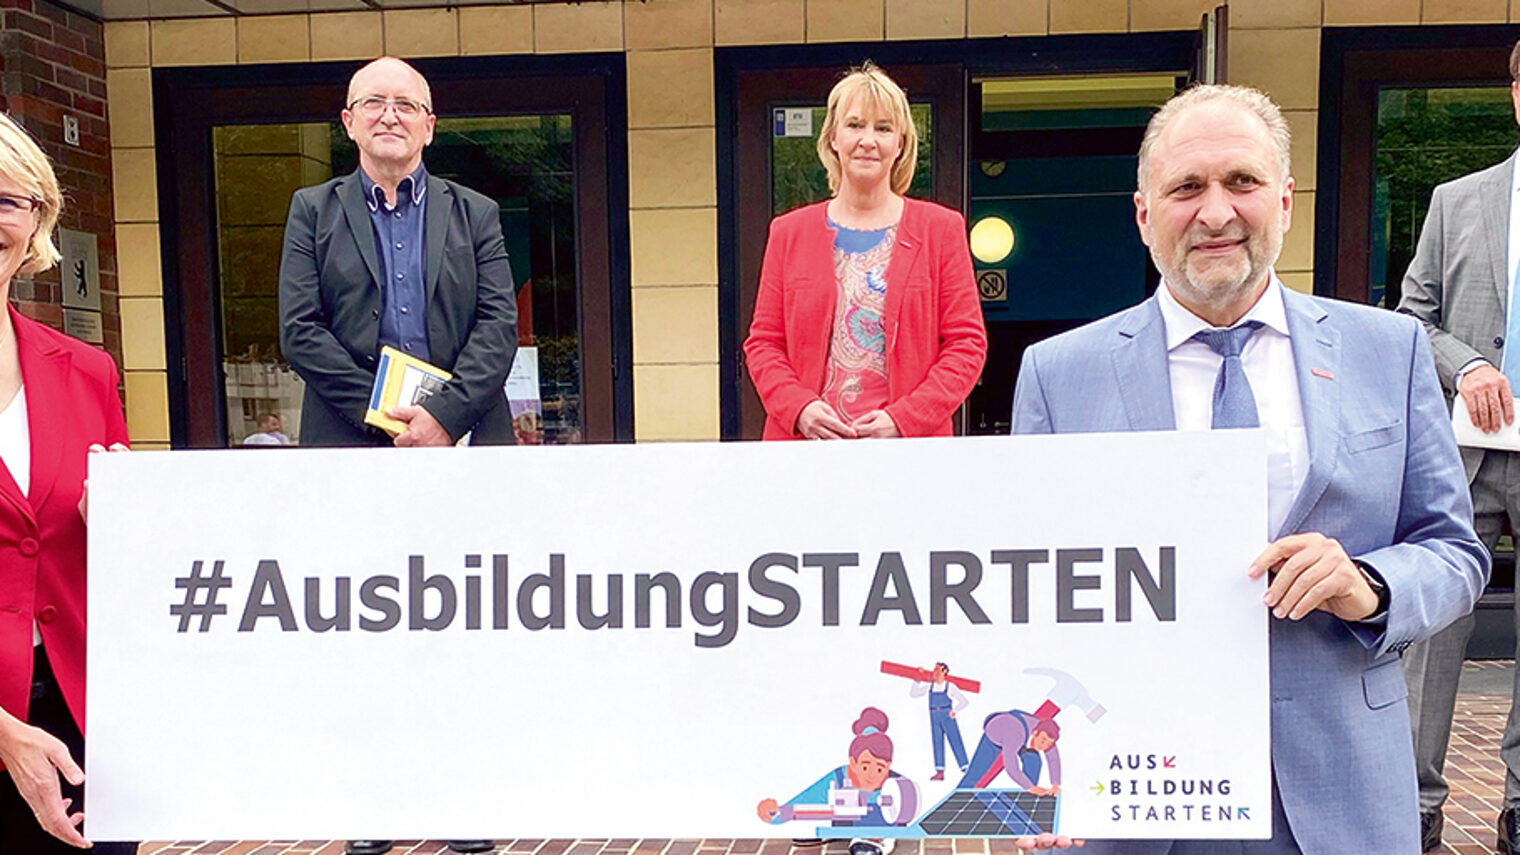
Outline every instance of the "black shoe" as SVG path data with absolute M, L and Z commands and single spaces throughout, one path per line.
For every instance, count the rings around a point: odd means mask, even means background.
M 1500 855 L 1515 855 L 1520 852 L 1520 806 L 1506 806 L 1500 813 L 1498 823 L 1497 850 Z
M 857 840 L 851 842 L 849 846 L 849 855 L 882 855 L 882 850 L 880 846 L 873 842 L 868 840 Z
M 1440 809 L 1432 811 L 1420 811 L 1421 852 L 1428 852 L 1437 848 L 1441 845 L 1444 826 L 1444 818 Z
M 494 851 L 495 847 L 494 841 L 486 840 L 471 840 L 467 841 L 448 841 L 448 851 L 459 853 L 485 853 Z
M 393 841 L 385 840 L 350 840 L 345 843 L 345 852 L 349 855 L 384 855 L 392 849 Z

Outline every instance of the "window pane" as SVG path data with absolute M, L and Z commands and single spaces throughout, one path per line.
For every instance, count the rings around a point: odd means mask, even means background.
M 497 201 L 518 295 L 519 353 L 507 391 L 521 443 L 582 442 L 579 318 L 576 281 L 571 118 L 564 114 L 543 115 L 440 119 L 424 160 L 431 175 L 454 180 Z M 277 283 L 283 227 L 292 192 L 356 170 L 358 152 L 337 122 L 296 125 L 230 126 L 213 129 L 217 182 L 218 240 L 229 444 L 240 444 L 259 429 L 259 416 L 272 411 L 282 417 L 287 435 L 298 436 L 302 383 L 279 353 Z
M 221 295 L 223 370 L 227 407 L 227 440 L 230 445 L 270 441 L 259 436 L 261 419 L 271 414 L 281 419 L 281 432 L 293 440 L 298 435 L 304 382 L 288 365 L 279 350 L 278 280 L 284 225 L 294 191 L 326 181 L 333 176 L 332 133 L 328 123 L 246 126 L 225 126 L 213 128 L 213 153 L 215 166 L 219 291 Z
M 1379 91 L 1369 281 L 1369 303 L 1392 308 L 1401 298 L 1401 281 L 1414 252 L 1435 185 L 1501 162 L 1514 151 L 1518 135 L 1508 86 L 1466 88 L 1386 88 Z

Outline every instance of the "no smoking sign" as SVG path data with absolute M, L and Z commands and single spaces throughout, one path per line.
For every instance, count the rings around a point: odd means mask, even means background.
M 978 273 L 977 283 L 981 299 L 984 302 L 1006 302 L 1008 297 L 1008 285 L 1006 269 L 983 270 Z

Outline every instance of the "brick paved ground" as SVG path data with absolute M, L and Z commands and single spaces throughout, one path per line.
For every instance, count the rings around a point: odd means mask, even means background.
M 1513 662 L 1467 662 L 1464 682 L 1470 685 L 1481 682 L 1470 678 L 1483 678 L 1479 689 L 1465 691 L 1459 696 L 1446 767 L 1451 794 L 1445 807 L 1444 851 L 1468 855 L 1494 853 L 1497 815 L 1502 805 L 1505 769 L 1497 754 L 1510 704 L 1507 680 L 1490 678 L 1503 676 L 1483 671 L 1510 671 Z
M 1452 792 L 1445 809 L 1444 849 L 1440 851 L 1462 855 L 1487 855 L 1494 851 L 1496 818 L 1502 803 L 1504 768 L 1498 757 L 1498 748 L 1509 707 L 1509 674 L 1514 662 L 1469 662 L 1466 666 L 1449 751 L 1447 770 Z M 835 841 L 822 848 L 791 847 L 787 841 L 729 840 L 517 840 L 498 843 L 499 855 L 846 855 L 847 843 Z M 343 843 L 331 841 L 185 841 L 144 843 L 138 855 L 335 855 L 342 855 Z M 899 842 L 895 855 L 1003 855 L 1017 851 L 1009 840 L 931 839 L 923 843 Z M 401 841 L 392 852 L 396 855 L 419 855 L 446 851 L 443 841 Z

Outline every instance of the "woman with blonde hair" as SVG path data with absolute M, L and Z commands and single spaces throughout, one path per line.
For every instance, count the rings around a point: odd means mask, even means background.
M 23 316 L 7 304 L 14 276 L 45 271 L 61 259 L 52 238 L 63 202 L 58 182 L 42 150 L 10 117 L 0 113 L 0 302 L 7 303 L 0 313 L 0 762 L 7 774 L 0 784 L 0 852 L 42 855 L 91 846 L 82 834 L 83 726 L 85 715 L 86 459 L 91 450 L 126 447 L 127 433 L 117 389 L 118 370 L 107 354 Z M 137 844 L 95 844 L 95 853 L 133 853 Z
M 906 196 L 917 161 L 918 137 L 905 92 L 880 68 L 868 62 L 846 74 L 831 91 L 818 146 L 833 198 L 788 212 L 772 221 L 750 333 L 744 347 L 750 374 L 766 411 L 765 439 L 818 439 L 950 435 L 953 415 L 977 381 L 986 355 L 987 340 L 962 215 L 936 204 Z

